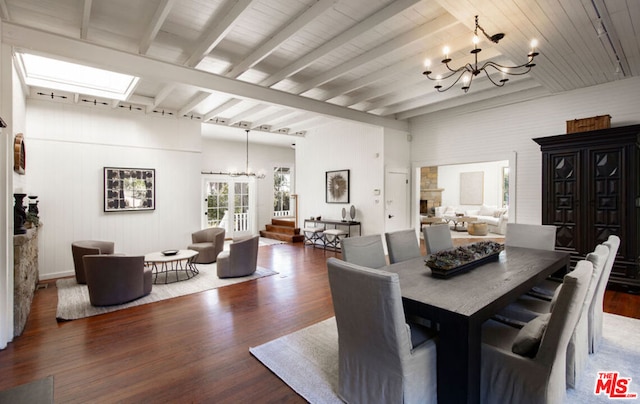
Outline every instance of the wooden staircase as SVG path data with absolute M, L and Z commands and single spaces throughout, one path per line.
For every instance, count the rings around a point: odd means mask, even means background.
M 266 230 L 260 231 L 260 236 L 262 237 L 284 241 L 289 242 L 303 242 L 304 236 L 300 233 L 300 229 L 295 227 L 295 219 L 287 219 L 281 218 L 277 219 L 273 218 L 271 224 L 266 224 Z

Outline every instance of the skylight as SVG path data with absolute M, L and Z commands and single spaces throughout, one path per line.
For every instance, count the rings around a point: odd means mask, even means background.
M 22 75 L 27 85 L 41 87 L 111 99 L 125 100 L 133 90 L 139 78 L 134 76 L 109 71 L 45 57 L 26 53 L 16 53 L 16 58 Z

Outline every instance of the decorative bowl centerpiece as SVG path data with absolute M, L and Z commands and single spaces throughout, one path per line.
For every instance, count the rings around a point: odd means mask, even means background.
M 180 250 L 165 250 L 161 252 L 161 253 L 166 256 L 170 256 L 177 255 L 179 251 Z
M 434 277 L 447 278 L 456 274 L 466 271 L 493 260 L 497 260 L 500 252 L 505 248 L 502 244 L 492 241 L 482 241 L 463 246 L 452 249 L 445 250 L 429 255 L 425 261 L 426 265 L 430 268 Z

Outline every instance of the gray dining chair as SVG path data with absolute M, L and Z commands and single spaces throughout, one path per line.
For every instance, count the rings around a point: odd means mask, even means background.
M 590 351 L 589 346 L 589 336 L 588 329 L 590 308 L 595 297 L 595 293 L 609 254 L 609 248 L 603 244 L 596 246 L 593 252 L 587 254 L 586 260 L 592 263 L 593 269 L 587 292 L 579 320 L 569 342 L 567 349 L 567 371 L 566 378 L 568 387 L 575 388 L 586 365 Z M 556 291 L 552 300 L 548 301 L 526 295 L 521 296 L 517 301 L 511 304 L 499 313 L 499 318 L 503 320 L 507 317 L 507 323 L 513 320 L 524 323 L 542 314 L 549 313 L 553 310 L 562 284 L 558 283 L 559 287 Z
M 554 308 L 551 313 L 544 314 L 533 319 L 520 329 L 492 320 L 485 321 L 482 328 L 481 395 L 480 402 L 485 403 L 562 403 L 566 394 L 566 366 L 567 348 L 582 311 L 593 269 L 590 261 L 579 261 L 575 269 L 564 276 L 563 285 L 558 294 Z
M 508 223 L 505 238 L 505 246 L 521 247 L 544 250 L 555 250 L 556 231 L 556 227 L 552 225 L 538 225 L 514 223 Z
M 387 265 L 382 239 L 380 234 L 354 237 L 346 237 L 340 241 L 341 245 L 342 257 L 344 261 L 369 268 L 380 268 Z
M 332 257 L 327 260 L 328 275 L 338 332 L 338 395 L 344 402 L 352 403 L 437 403 L 436 342 L 433 332 L 426 328 L 407 322 L 404 314 L 398 274 L 359 266 Z
M 454 248 L 449 226 L 445 224 L 440 224 L 440 225 L 424 226 L 423 231 L 427 254 L 433 254 L 443 250 Z
M 418 239 L 414 230 L 412 228 L 407 230 L 403 230 L 385 233 L 385 237 L 389 258 L 391 264 L 417 258 L 422 256 Z
M 620 238 L 615 235 L 610 235 L 607 240 L 603 244 L 609 248 L 609 255 L 603 270 L 601 274 L 589 312 L 588 318 L 589 350 L 590 353 L 596 353 L 600 344 L 602 337 L 602 329 L 604 297 L 605 292 L 608 281 L 620 244 Z

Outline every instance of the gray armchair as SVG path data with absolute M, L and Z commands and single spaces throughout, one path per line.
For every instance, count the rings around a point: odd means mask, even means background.
M 215 262 L 219 253 L 223 251 L 224 247 L 225 229 L 223 228 L 212 227 L 192 233 L 192 244 L 188 245 L 188 249 L 196 251 L 199 253 L 194 260 L 195 263 L 203 263 L 203 264 Z
M 407 230 L 403 230 L 385 233 L 385 237 L 389 256 L 389 260 L 391 264 L 421 257 L 421 252 L 419 243 L 414 230 L 409 229 Z
M 338 372 L 338 395 L 343 401 L 351 403 L 437 403 L 436 342 L 431 331 L 416 324 L 408 324 L 404 314 L 398 274 L 354 265 L 332 257 L 327 260 L 328 275 L 338 332 L 339 367 Z
M 229 247 L 229 251 L 222 251 L 217 258 L 217 274 L 219 278 L 239 277 L 253 274 L 256 270 L 257 266 L 257 260 L 259 241 L 259 236 L 255 236 L 244 239 L 231 243 Z
M 564 277 L 563 285 L 559 292 L 553 312 L 535 318 L 520 330 L 493 320 L 485 322 L 482 329 L 481 403 L 501 403 L 505 402 L 530 403 L 560 403 L 564 401 L 566 390 L 566 360 L 568 344 L 580 317 L 592 274 L 592 264 L 587 261 L 579 261 L 575 269 Z
M 83 256 L 87 255 L 106 254 L 114 254 L 114 242 L 106 241 L 82 240 L 84 241 L 79 241 L 73 242 L 71 246 L 75 272 L 76 280 L 78 284 L 86 284 L 85 269 L 84 270 Z
M 380 234 L 366 236 L 350 237 L 345 238 L 340 241 L 341 247 L 342 257 L 344 261 L 369 268 L 380 268 L 387 265 L 382 239 Z
M 93 306 L 104 306 L 127 303 L 149 294 L 152 289 L 152 269 L 144 266 L 144 256 L 104 255 L 85 255 L 83 258 L 90 301 Z

